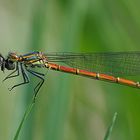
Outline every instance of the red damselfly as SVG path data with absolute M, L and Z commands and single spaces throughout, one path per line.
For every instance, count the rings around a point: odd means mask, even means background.
M 37 72 L 33 69 L 34 67 L 45 68 L 63 72 L 70 73 L 77 75 L 84 76 L 95 79 L 121 84 L 137 88 L 140 88 L 140 86 L 139 82 L 118 77 L 119 76 L 123 76 L 121 77 L 128 76 L 139 75 L 140 73 L 140 52 L 117 52 L 95 53 L 47 53 L 39 52 L 35 51 L 37 52 L 33 52 L 22 55 L 20 55 L 16 53 L 9 53 L 6 59 L 1 54 L 0 57 L 0 62 L 1 70 L 4 71 L 5 69 L 10 70 L 15 70 L 7 76 L 4 80 L 18 76 L 19 76 L 20 71 L 21 73 L 24 81 L 18 84 L 13 86 L 10 90 L 18 86 L 29 83 L 29 78 L 27 72 L 39 78 L 40 82 L 38 83 L 34 89 L 35 94 L 34 96 L 35 98 L 37 94 L 44 82 L 44 76 L 46 76 L 42 73 Z M 64 65 L 59 65 L 62 63 Z

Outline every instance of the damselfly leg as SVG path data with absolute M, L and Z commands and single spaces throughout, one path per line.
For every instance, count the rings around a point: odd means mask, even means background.
M 6 80 L 10 78 L 16 77 L 19 76 L 19 65 L 18 62 L 16 62 L 16 69 L 6 77 L 5 77 L 5 79 L 3 80 L 3 82 Z M 16 73 L 15 75 L 12 74 Z M 16 73 L 17 72 L 17 73 Z
M 34 102 L 35 100 L 35 99 L 37 95 L 37 94 L 42 86 L 45 80 L 44 79 L 45 74 L 34 71 L 31 70 L 27 68 L 26 69 L 28 72 L 41 80 L 35 87 L 34 90 Z
M 27 76 L 25 69 L 24 71 L 23 64 L 21 63 L 19 63 L 19 66 L 17 63 L 18 67 L 17 68 L 18 74 L 13 76 L 13 77 L 19 76 L 19 68 L 20 66 L 22 76 L 23 78 L 23 82 L 19 84 L 17 84 L 13 86 L 10 88 L 9 89 L 10 91 L 16 87 L 21 86 L 19 85 L 23 85 L 29 83 L 29 79 L 28 74 Z M 12 76 L 10 77 L 8 78 L 12 78 Z M 16 71 L 15 70 L 15 72 L 16 72 Z
M 40 79 L 41 81 L 35 86 L 34 91 L 35 95 L 34 93 L 34 101 L 36 97 L 38 92 L 43 84 L 44 82 L 44 78 L 45 74 L 34 71 L 27 68 L 27 66 L 22 63 L 17 62 L 16 65 L 16 69 L 6 77 L 3 81 L 4 81 L 11 78 L 15 77 L 20 76 L 20 72 L 23 78 L 23 82 L 20 83 L 15 85 L 10 88 L 8 88 L 10 91 L 14 89 L 14 88 L 19 86 L 22 85 L 29 83 L 30 80 L 29 79 L 27 72 L 28 72 L 34 76 Z

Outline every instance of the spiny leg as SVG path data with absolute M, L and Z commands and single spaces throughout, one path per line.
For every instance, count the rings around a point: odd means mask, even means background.
M 19 66 L 17 61 L 16 65 L 16 69 L 6 77 L 5 78 L 3 81 L 3 82 L 8 79 L 11 78 L 19 76 Z M 14 75 L 13 75 L 16 71 L 18 73 Z
M 40 77 L 40 76 L 34 73 L 31 74 L 33 74 L 42 80 L 39 82 L 38 83 L 35 87 L 34 90 L 35 93 L 39 93 L 38 92 L 43 84 L 44 82 L 44 78 Z
M 27 69 L 27 67 L 26 67 L 26 70 L 35 76 L 38 77 L 39 79 L 41 79 L 41 81 L 36 85 L 36 87 L 34 88 L 35 93 L 38 92 L 41 87 L 43 85 L 44 82 L 44 78 L 43 77 L 47 74 L 39 73 L 40 72 L 32 71 L 33 70 Z M 47 71 L 48 74 L 48 71 Z M 43 76 L 41 77 L 41 76 Z M 36 90 L 37 89 L 37 91 Z M 42 80 L 43 80 L 43 81 Z M 43 83 L 42 82 L 43 82 Z
M 22 85 L 29 83 L 29 78 L 24 69 L 22 63 L 20 63 L 21 73 L 23 78 L 23 82 L 19 84 L 12 86 L 14 87 L 9 88 L 10 91 L 14 88 L 19 86 Z
M 41 81 L 36 86 L 34 89 L 35 92 L 38 92 L 41 87 L 43 83 L 42 83 L 42 79 L 44 80 L 44 78 L 41 78 L 45 76 L 45 74 L 34 71 L 29 69 L 26 66 L 25 68 L 27 71 L 33 75 L 39 78 L 39 79 L 41 79 Z M 40 88 L 37 89 L 38 86 L 40 85 Z M 36 91 L 36 89 L 38 90 Z M 41 77 L 41 76 L 43 76 Z M 40 84 L 41 84 L 41 85 Z
M 45 74 L 44 74 L 30 70 L 26 68 L 27 71 L 33 75 L 39 78 L 40 79 L 42 80 L 36 85 L 36 87 L 34 89 L 35 94 L 34 95 L 34 102 L 36 98 L 38 92 L 42 86 L 44 82 L 44 78 L 40 76 L 45 76 Z

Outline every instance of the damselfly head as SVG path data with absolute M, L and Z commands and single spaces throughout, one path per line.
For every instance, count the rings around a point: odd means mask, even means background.
M 7 68 L 7 70 L 14 70 L 15 68 L 15 63 L 9 59 L 6 59 L 5 62 L 5 68 Z
M 0 54 L 0 67 L 5 60 L 4 57 Z
M 0 53 L 0 63 L 1 71 L 4 71 L 5 67 L 5 59 Z
M 1 71 L 5 72 L 4 71 L 5 69 L 10 70 L 14 70 L 15 69 L 15 65 L 13 61 L 12 62 L 9 58 L 5 59 L 0 53 L 0 65 Z

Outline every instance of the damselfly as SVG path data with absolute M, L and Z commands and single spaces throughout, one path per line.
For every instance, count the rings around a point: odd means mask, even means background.
M 33 52 L 22 55 L 21 55 L 14 53 L 9 53 L 6 59 L 1 54 L 0 57 L 0 62 L 1 70 L 4 71 L 5 69 L 10 70 L 15 70 L 7 76 L 4 80 L 18 76 L 21 72 L 23 78 L 23 82 L 13 86 L 10 90 L 18 86 L 29 83 L 29 78 L 27 72 L 40 79 L 40 81 L 36 86 L 34 89 L 35 94 L 34 95 L 34 99 L 35 99 L 39 90 L 43 84 L 44 82 L 44 78 L 45 74 L 37 72 L 32 68 L 38 67 L 41 68 L 45 68 L 58 71 L 75 74 L 76 75 L 84 76 L 95 79 L 121 84 L 137 88 L 140 88 L 140 86 L 139 82 L 137 82 L 130 80 L 118 77 L 119 76 L 128 76 L 139 75 L 140 73 L 140 52 L 119 52 L 97 53 L 46 53 L 46 54 L 42 52 Z M 57 63 L 62 63 L 66 65 L 61 65 Z

